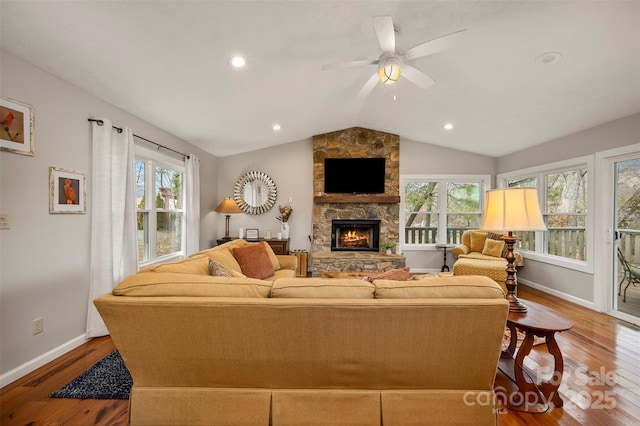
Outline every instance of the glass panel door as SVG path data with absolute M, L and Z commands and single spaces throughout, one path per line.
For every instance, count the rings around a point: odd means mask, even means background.
M 615 234 L 613 288 L 613 310 L 636 317 L 640 319 L 640 157 L 614 162 L 614 224 Z

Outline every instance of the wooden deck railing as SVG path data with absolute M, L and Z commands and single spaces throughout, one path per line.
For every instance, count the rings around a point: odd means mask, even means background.
M 578 227 L 567 227 L 563 228 L 548 228 L 548 254 L 579 260 L 586 260 L 586 229 Z M 619 246 L 626 259 L 633 263 L 640 263 L 640 230 L 618 229 L 620 236 Z M 433 227 L 407 227 L 405 231 L 405 244 L 434 244 L 438 241 L 437 228 Z M 516 234 L 520 237 L 519 247 L 526 250 L 533 250 L 535 238 L 535 232 L 520 232 Z M 447 244 L 461 244 L 461 236 L 464 231 L 477 228 L 448 228 L 446 239 Z

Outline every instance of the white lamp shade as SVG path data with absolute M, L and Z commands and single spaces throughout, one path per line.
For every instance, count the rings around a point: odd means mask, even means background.
M 546 231 L 547 229 L 540 210 L 538 200 L 536 188 L 503 188 L 487 191 L 486 198 L 480 229 L 485 230 L 505 232 L 510 231 Z

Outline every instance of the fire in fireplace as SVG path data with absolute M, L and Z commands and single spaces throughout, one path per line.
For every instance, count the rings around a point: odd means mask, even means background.
M 340 220 L 332 220 L 331 251 L 379 251 L 380 220 L 348 220 L 342 219 Z

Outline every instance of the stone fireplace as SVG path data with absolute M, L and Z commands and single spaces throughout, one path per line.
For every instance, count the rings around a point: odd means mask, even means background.
M 385 255 L 379 252 L 379 244 L 388 240 L 399 242 L 399 136 L 387 133 L 357 127 L 339 131 L 313 136 L 314 173 L 313 182 L 314 198 L 311 255 L 311 268 L 313 276 L 320 276 L 321 272 L 330 271 L 358 272 L 363 271 L 379 272 L 396 267 L 405 267 L 405 257 L 398 255 Z M 383 194 L 324 194 L 324 158 L 385 158 L 385 186 Z M 364 250 L 343 247 L 337 250 L 332 249 L 332 240 L 335 236 L 334 222 L 343 220 L 362 221 L 377 221 L 379 224 L 377 244 Z
M 331 251 L 338 251 L 379 252 L 379 244 L 380 220 L 340 219 L 334 219 L 332 222 L 331 245 Z

